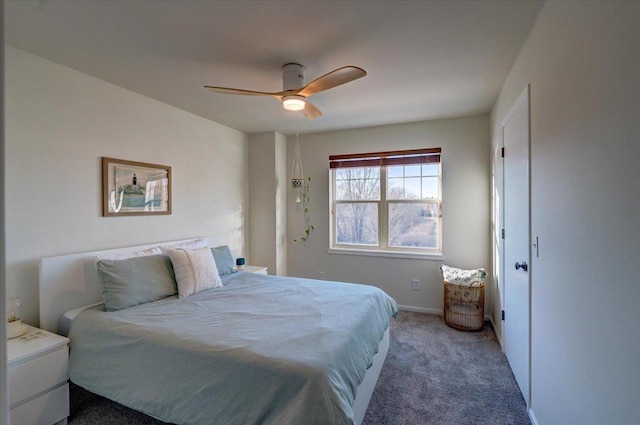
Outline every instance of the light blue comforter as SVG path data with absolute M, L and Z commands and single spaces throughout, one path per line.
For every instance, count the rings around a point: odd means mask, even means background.
M 106 312 L 95 309 L 86 310 L 73 321 L 71 329 L 70 379 L 90 391 L 165 421 L 180 424 L 276 424 L 280 425 L 353 424 L 352 402 L 388 325 L 389 319 L 397 313 L 396 302 L 382 291 L 372 286 L 294 278 L 284 278 L 242 272 L 223 277 L 224 288 L 208 290 L 180 300 L 174 297 L 113 312 Z

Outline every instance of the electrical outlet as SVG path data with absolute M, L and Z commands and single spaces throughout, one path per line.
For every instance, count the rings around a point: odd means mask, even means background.
M 318 278 L 321 279 L 325 279 L 325 272 L 321 271 L 319 272 L 318 273 Z
M 412 289 L 415 290 L 419 290 L 421 286 L 420 284 L 420 280 L 416 279 L 413 279 L 412 282 Z

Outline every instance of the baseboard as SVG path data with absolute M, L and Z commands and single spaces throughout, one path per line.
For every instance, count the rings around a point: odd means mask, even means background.
M 437 309 L 417 307 L 404 305 L 398 305 L 399 310 L 409 311 L 423 313 L 436 315 L 443 316 L 443 310 Z M 492 317 L 489 315 L 485 315 L 485 321 L 490 321 L 495 329 L 495 325 L 494 325 Z
M 443 315 L 443 311 L 439 309 L 435 309 L 418 307 L 402 305 L 398 305 L 399 310 L 430 314 L 442 316 Z
M 502 350 L 503 352 L 504 350 L 504 348 L 502 342 L 501 336 L 497 331 L 497 329 L 493 320 L 493 318 L 492 316 L 488 316 L 489 318 L 488 320 L 490 321 L 494 330 L 494 333 L 499 344 Z
M 532 425 L 539 425 L 539 422 L 538 422 L 532 409 L 530 407 L 527 411 Z

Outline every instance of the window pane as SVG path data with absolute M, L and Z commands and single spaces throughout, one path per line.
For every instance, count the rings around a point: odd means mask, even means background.
M 336 200 L 380 200 L 380 183 L 379 181 L 380 171 L 379 167 L 362 167 L 358 168 L 349 168 L 336 170 Z
M 336 180 L 340 180 L 361 179 L 369 178 L 378 179 L 380 175 L 380 171 L 379 167 L 355 167 L 351 168 L 339 168 L 334 170 L 335 172 Z
M 432 198 L 436 199 L 439 198 L 439 181 L 438 177 L 422 177 L 422 198 Z
M 425 176 L 438 176 L 439 168 L 439 164 L 423 164 L 422 167 L 422 175 Z
M 391 166 L 387 166 L 387 199 L 391 200 L 410 199 L 439 199 L 439 176 L 440 164 L 423 164 L 421 165 Z
M 405 176 L 408 177 L 419 177 L 421 174 L 421 166 L 419 165 L 409 165 L 405 166 Z
M 348 179 L 379 179 L 380 171 L 379 167 L 354 167 L 352 168 L 347 168 L 347 173 Z
M 336 240 L 338 244 L 345 244 L 378 245 L 378 208 L 376 203 L 350 203 L 346 204 L 336 204 Z
M 349 187 L 348 182 L 347 182 L 336 180 L 336 186 L 335 184 L 336 190 L 335 199 L 341 200 L 348 199 L 349 193 Z
M 436 203 L 389 203 L 389 246 L 393 247 L 438 248 L 438 212 Z
M 388 172 L 388 177 L 403 177 L 404 175 L 404 166 L 388 166 L 387 170 Z
M 420 177 L 414 177 L 410 178 L 405 178 L 405 190 L 404 199 L 419 199 L 421 192 L 420 181 Z
M 387 199 L 404 199 L 404 178 L 389 178 L 387 181 Z
M 347 173 L 348 169 L 340 169 L 340 168 L 334 170 L 335 174 L 335 179 L 338 180 L 344 180 L 349 178 L 348 171 Z

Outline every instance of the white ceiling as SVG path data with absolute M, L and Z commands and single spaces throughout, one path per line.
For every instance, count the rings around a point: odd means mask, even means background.
M 247 133 L 271 131 L 304 133 L 488 113 L 542 5 L 542 1 L 183 1 L 14 1 L 5 1 L 5 37 L 7 44 Z M 310 100 L 325 114 L 311 122 L 299 113 L 284 110 L 276 99 L 218 94 L 202 88 L 206 84 L 266 91 L 282 90 L 281 67 L 290 61 L 305 65 L 307 82 L 343 65 L 356 65 L 369 71 L 366 77 L 315 95 Z

